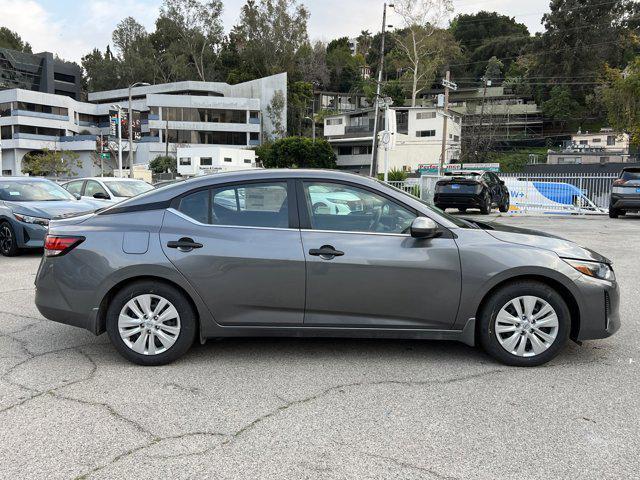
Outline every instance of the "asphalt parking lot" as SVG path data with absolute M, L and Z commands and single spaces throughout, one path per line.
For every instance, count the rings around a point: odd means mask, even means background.
M 40 254 L 0 259 L 0 478 L 167 478 L 448 479 L 478 479 L 637 478 L 640 465 L 640 284 L 639 279 L 640 215 L 613 220 L 602 217 L 493 217 L 493 221 L 545 230 L 597 250 L 612 259 L 622 289 L 622 327 L 614 337 L 570 347 L 544 368 L 522 369 L 505 367 L 476 349 L 450 342 L 301 339 L 229 339 L 196 346 L 184 359 L 166 367 L 146 368 L 129 364 L 116 353 L 105 336 L 95 337 L 85 331 L 43 320 L 33 304 L 33 282 Z

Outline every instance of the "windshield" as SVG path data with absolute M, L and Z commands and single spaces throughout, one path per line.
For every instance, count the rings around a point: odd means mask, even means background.
M 624 170 L 620 178 L 623 180 L 628 181 L 640 180 L 640 170 Z
M 75 197 L 60 186 L 51 181 L 43 180 L 36 180 L 14 181 L 0 180 L 0 200 L 21 202 L 30 201 L 64 201 L 75 200 Z
M 450 215 L 434 206 L 421 199 L 414 196 L 394 186 L 390 185 L 378 180 L 381 183 L 386 186 L 411 198 L 420 202 L 430 210 L 440 216 L 443 217 L 452 223 L 461 228 L 477 228 L 476 226 L 469 222 L 461 218 Z
M 153 186 L 143 181 L 126 181 L 110 180 L 104 182 L 113 195 L 117 197 L 132 197 L 148 191 L 153 190 Z

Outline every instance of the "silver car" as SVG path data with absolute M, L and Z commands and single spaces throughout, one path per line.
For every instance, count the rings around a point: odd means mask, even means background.
M 183 355 L 197 338 L 252 336 L 293 336 L 360 337 L 458 340 L 469 345 L 480 345 L 495 358 L 509 365 L 532 366 L 549 361 L 561 351 L 569 339 L 580 341 L 611 336 L 619 327 L 619 291 L 610 261 L 599 254 L 562 239 L 534 231 L 489 225 L 452 217 L 402 192 L 372 179 L 334 171 L 288 170 L 256 170 L 201 177 L 159 188 L 93 214 L 51 221 L 45 244 L 45 252 L 36 279 L 36 305 L 44 317 L 101 334 L 106 331 L 116 349 L 129 360 L 144 365 L 163 365 Z M 346 215 L 334 209 L 314 209 L 311 192 L 320 188 L 357 201 L 358 208 Z

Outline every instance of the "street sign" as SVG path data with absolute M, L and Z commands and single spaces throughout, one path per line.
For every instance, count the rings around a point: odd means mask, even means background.
M 109 159 L 110 157 L 110 153 L 106 152 L 107 153 L 102 153 L 100 154 L 100 158 L 105 159 Z
M 449 88 L 452 90 L 456 91 L 457 89 L 458 88 L 456 83 L 444 79 L 442 80 L 442 84 L 445 88 Z

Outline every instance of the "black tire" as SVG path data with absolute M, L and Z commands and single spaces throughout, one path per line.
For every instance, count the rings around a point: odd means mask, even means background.
M 560 353 L 567 343 L 571 328 L 571 317 L 567 305 L 558 292 L 544 283 L 533 281 L 516 281 L 501 288 L 495 292 L 488 298 L 479 315 L 478 334 L 479 342 L 487 353 L 504 364 L 514 366 L 529 367 L 541 365 L 551 360 Z M 530 356 L 518 356 L 507 351 L 499 342 L 494 327 L 496 318 L 501 309 L 509 302 L 519 296 L 532 295 L 544 300 L 554 309 L 558 319 L 558 331 L 555 339 L 547 349 L 538 355 Z M 529 342 L 526 347 L 531 347 Z
M 619 214 L 619 211 L 611 207 L 609 209 L 609 217 L 613 219 L 614 219 L 618 218 Z
M 446 207 L 441 205 L 436 204 L 436 208 L 437 208 L 443 211 L 443 213 L 446 209 Z
M 491 207 L 492 205 L 490 195 L 485 191 L 483 195 L 483 203 L 480 207 L 480 211 L 482 215 L 487 215 L 491 213 Z
M 462 213 L 466 213 L 467 209 L 466 207 L 461 207 L 463 208 L 458 208 L 459 212 Z
M 502 204 L 500 205 L 499 206 L 499 211 L 502 213 L 506 213 L 509 211 L 510 203 L 510 199 L 509 195 L 506 195 L 504 200 Z
M 195 312 L 191 304 L 184 294 L 175 288 L 162 282 L 150 281 L 140 281 L 124 286 L 113 298 L 108 306 L 106 320 L 106 330 L 111 342 L 119 353 L 128 360 L 139 365 L 152 366 L 164 365 L 173 362 L 185 354 L 193 344 L 197 331 L 197 321 Z M 179 314 L 180 320 L 180 329 L 175 343 L 164 352 L 153 355 L 140 354 L 131 349 L 121 338 L 118 328 L 118 318 L 122 309 L 128 301 L 137 296 L 144 294 L 152 294 L 161 296 L 173 304 Z
M 11 225 L 8 221 L 2 221 L 0 224 L 0 254 L 7 257 L 10 257 L 18 255 L 20 251 L 18 247 L 15 233 Z

